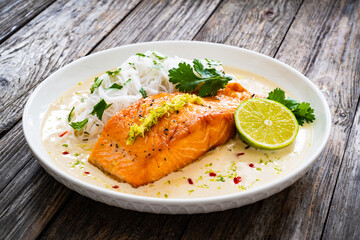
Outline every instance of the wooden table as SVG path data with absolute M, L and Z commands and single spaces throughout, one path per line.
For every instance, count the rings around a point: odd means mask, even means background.
M 150 238 L 177 239 L 320 239 L 360 239 L 360 108 L 359 103 L 360 85 L 360 1 L 333 0 L 255 1 L 220 0 L 190 1 L 138 1 L 97 1 L 73 0 L 65 1 L 43 0 L 9 0 L 0 2 L 0 198 L 0 239 L 74 239 L 145 239 Z M 57 182 L 42 169 L 30 151 L 24 138 L 21 118 L 24 105 L 29 95 L 38 84 L 56 70 L 74 60 L 101 50 L 132 43 L 157 40 L 195 40 L 222 43 L 247 48 L 278 59 L 300 71 L 315 83 L 326 97 L 332 113 L 333 123 L 330 139 L 325 149 L 309 172 L 292 186 L 267 199 L 248 206 L 216 213 L 192 215 L 157 215 L 124 210 L 93 201 L 70 190 Z

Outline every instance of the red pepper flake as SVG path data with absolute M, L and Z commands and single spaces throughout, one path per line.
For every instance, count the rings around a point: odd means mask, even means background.
M 191 178 L 189 178 L 187 179 L 189 184 L 193 184 L 193 182 Z
M 254 164 L 250 163 L 249 166 L 249 167 L 254 168 L 255 167 Z
M 83 172 L 86 174 L 90 174 L 91 173 L 87 171 Z
M 215 177 L 217 174 L 213 172 L 211 172 L 208 174 L 212 177 Z
M 111 187 L 115 189 L 119 188 L 119 186 L 118 185 L 114 185 L 114 186 Z
M 239 177 L 235 177 L 233 180 L 235 184 L 237 184 L 241 182 L 242 181 L 241 177 L 237 176 Z
M 240 156 L 246 154 L 244 153 L 238 153 L 237 156 Z
M 64 132 L 59 135 L 59 137 L 62 137 L 67 133 L 69 132 L 67 131 Z
M 66 155 L 70 153 L 66 151 L 65 151 L 61 153 L 64 155 Z

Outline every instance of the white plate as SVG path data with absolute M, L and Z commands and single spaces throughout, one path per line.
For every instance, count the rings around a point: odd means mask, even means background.
M 236 47 L 212 43 L 188 41 L 164 41 L 143 43 L 124 46 L 96 53 L 73 62 L 55 72 L 40 84 L 31 95 L 25 107 L 23 118 L 23 128 L 26 139 L 33 153 L 47 172 L 57 180 L 76 192 L 93 199 L 110 205 L 144 212 L 178 214 L 186 214 L 212 212 L 238 207 L 255 202 L 268 197 L 291 185 L 306 173 L 324 148 L 329 136 L 331 124 L 330 112 L 324 97 L 315 85 L 303 75 L 289 66 L 274 59 L 258 53 Z M 193 199 L 164 199 L 130 195 L 102 188 L 82 181 L 57 168 L 54 162 L 49 156 L 41 142 L 41 122 L 50 104 L 54 101 L 64 92 L 82 80 L 87 79 L 94 75 L 117 67 L 130 56 L 138 52 L 144 52 L 148 50 L 155 50 L 170 56 L 177 56 L 190 59 L 197 58 L 205 58 L 221 60 L 225 65 L 240 68 L 261 75 L 277 84 L 291 93 L 297 100 L 310 102 L 316 113 L 316 121 L 312 124 L 314 140 L 303 162 L 293 171 L 287 175 L 268 184 L 249 190 L 227 195 Z

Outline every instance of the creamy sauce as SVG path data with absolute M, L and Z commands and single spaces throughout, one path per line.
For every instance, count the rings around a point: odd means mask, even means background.
M 129 184 L 117 182 L 103 173 L 99 169 L 87 162 L 88 157 L 95 142 L 79 142 L 69 132 L 61 136 L 64 132 L 63 126 L 67 124 L 67 118 L 72 106 L 75 106 L 88 97 L 90 85 L 94 82 L 92 78 L 72 88 L 51 105 L 43 121 L 42 141 L 45 147 L 60 169 L 86 182 L 120 192 L 151 197 L 168 198 L 197 198 L 228 194 L 243 191 L 263 185 L 282 177 L 295 169 L 301 162 L 311 144 L 312 136 L 312 129 L 310 125 L 306 124 L 300 128 L 297 138 L 290 146 L 276 151 L 260 150 L 248 147 L 236 136 L 225 144 L 210 151 L 204 156 L 177 172 L 172 173 L 165 177 L 151 184 L 137 188 L 133 188 Z M 251 92 L 266 96 L 268 92 L 279 86 L 262 77 L 239 69 L 224 67 L 226 72 L 237 76 L 241 84 Z

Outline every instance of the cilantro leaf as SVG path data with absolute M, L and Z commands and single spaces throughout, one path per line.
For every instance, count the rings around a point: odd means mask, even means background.
M 284 105 L 285 105 L 285 93 L 282 89 L 278 88 L 275 89 L 269 93 L 268 97 L 266 98 L 277 102 L 278 102 Z
M 299 104 L 296 100 L 289 97 L 285 100 L 285 104 L 284 105 L 291 110 L 294 110 Z
M 76 107 L 73 107 L 70 112 L 68 116 L 68 122 L 71 122 L 71 118 L 73 118 L 71 116 L 75 108 Z
M 123 88 L 123 85 L 115 83 L 113 84 L 108 88 L 106 89 L 118 89 L 119 90 Z
M 298 123 L 302 126 L 305 121 L 308 122 L 306 123 L 312 122 L 315 120 L 314 109 L 313 110 L 310 106 L 310 103 L 302 102 L 293 110 L 293 112 L 298 121 Z
M 214 68 L 204 68 L 203 64 L 199 60 L 195 59 L 193 61 L 193 67 L 189 64 L 183 62 L 178 64 L 178 68 L 173 68 L 169 70 L 169 80 L 174 84 L 176 88 L 183 92 L 191 92 L 197 90 L 199 87 L 199 96 L 203 97 L 206 96 L 212 96 L 216 95 L 218 90 L 225 87 L 228 82 L 233 78 L 219 71 Z M 198 74 L 196 76 L 195 72 Z
M 131 80 L 131 78 L 129 78 L 124 84 L 120 84 L 114 83 L 108 88 L 105 89 L 115 89 L 119 90 L 121 89 L 128 84 Z
M 178 64 L 178 68 L 173 68 L 169 70 L 169 77 L 170 77 L 169 81 L 176 85 L 175 87 L 181 91 L 184 92 L 190 92 L 194 90 L 201 82 L 198 80 L 201 79 L 197 76 L 195 74 L 192 67 L 184 62 Z
M 145 90 L 141 87 L 142 88 L 138 91 L 142 94 L 143 98 L 145 98 L 147 97 L 147 94 Z
M 118 70 L 112 71 L 106 71 L 106 73 L 110 76 L 114 76 L 120 73 L 121 69 L 121 68 L 116 69 Z
M 113 104 L 111 103 L 112 104 L 107 104 L 104 99 L 101 99 L 93 108 L 92 112 L 89 114 L 94 115 L 96 114 L 99 119 L 102 120 L 102 116 L 105 110 L 111 106 Z
M 279 88 L 277 88 L 272 91 L 268 95 L 267 99 L 275 101 L 280 103 L 284 105 L 293 112 L 300 126 L 302 126 L 306 120 L 307 123 L 312 122 L 315 120 L 314 109 L 311 108 L 309 103 L 304 102 L 300 103 L 299 104 L 296 100 L 289 97 L 285 100 L 285 92 Z
M 95 90 L 95 89 L 99 87 L 101 84 L 103 80 L 98 78 L 99 77 L 96 77 L 93 84 L 92 85 L 90 89 L 91 95 Z
M 84 128 L 88 121 L 88 118 L 86 118 L 82 121 L 78 122 L 71 122 L 69 125 L 74 129 L 78 131 L 80 131 Z

